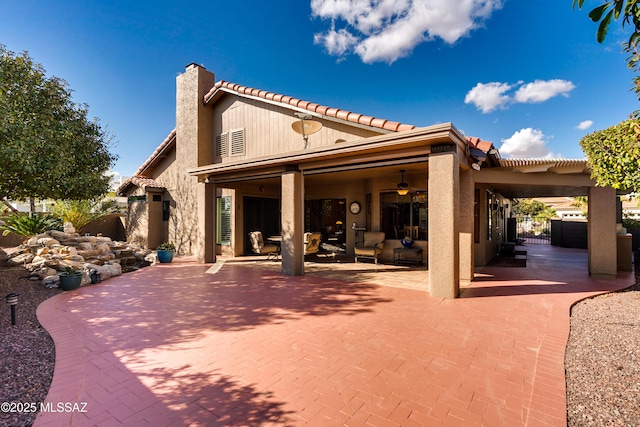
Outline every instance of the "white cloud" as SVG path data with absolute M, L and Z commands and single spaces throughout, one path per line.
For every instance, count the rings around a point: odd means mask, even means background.
M 467 93 L 464 103 L 469 104 L 474 104 L 476 108 L 484 113 L 488 113 L 498 108 L 505 109 L 509 103 L 540 103 L 548 100 L 553 97 L 560 95 L 567 97 L 569 92 L 575 88 L 575 85 L 569 81 L 557 79 L 547 81 L 539 80 L 525 84 L 521 81 L 513 85 L 506 83 L 497 82 L 485 83 L 479 83 Z M 519 88 L 512 94 L 509 92 L 516 88 Z
M 502 146 L 498 149 L 502 156 L 515 158 L 557 158 L 547 146 L 547 138 L 540 129 L 524 128 L 513 134 L 510 138 L 502 139 Z
M 568 92 L 574 89 L 575 85 L 569 81 L 558 79 L 551 80 L 535 80 L 534 82 L 523 85 L 516 92 L 514 98 L 516 102 L 525 103 L 538 103 L 546 101 L 551 98 L 559 95 L 568 96 Z
M 314 37 L 314 43 L 324 45 L 327 51 L 331 55 L 342 56 L 354 46 L 357 42 L 356 38 L 348 32 L 343 29 L 337 31 L 333 28 L 324 34 L 316 34 Z
M 311 0 L 312 16 L 331 21 L 331 28 L 325 33 L 315 34 L 314 42 L 324 46 L 329 54 L 341 56 L 351 52 L 356 53 L 365 63 L 382 62 L 392 63 L 399 58 L 408 56 L 415 47 L 422 42 L 439 38 L 451 45 L 481 25 L 495 11 L 502 7 L 502 0 L 461 0 L 454 2 L 447 0 Z M 346 27 L 336 30 L 335 26 L 338 21 L 344 21 Z M 349 43 L 336 43 L 337 37 Z
M 504 108 L 510 101 L 510 97 L 504 94 L 513 87 L 505 83 L 494 82 L 486 84 L 479 83 L 466 94 L 464 103 L 468 104 L 472 103 L 480 110 L 484 113 L 488 113 L 498 108 Z
M 575 127 L 580 130 L 585 130 L 589 128 L 593 125 L 593 121 L 591 120 L 586 120 L 581 122 Z

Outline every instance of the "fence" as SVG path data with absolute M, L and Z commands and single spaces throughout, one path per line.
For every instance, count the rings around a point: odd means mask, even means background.
M 516 218 L 516 233 L 517 239 L 524 240 L 525 244 L 551 245 L 551 220 L 547 219 L 534 218 L 526 216 Z

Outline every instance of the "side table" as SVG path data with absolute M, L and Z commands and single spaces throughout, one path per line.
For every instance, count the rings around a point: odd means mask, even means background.
M 422 265 L 422 258 L 423 248 L 409 248 L 399 247 L 393 249 L 394 257 L 394 264 L 397 265 L 402 262 L 415 262 L 416 266 Z

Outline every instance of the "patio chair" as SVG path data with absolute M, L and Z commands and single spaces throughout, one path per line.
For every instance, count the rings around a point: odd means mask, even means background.
M 263 238 L 261 231 L 254 231 L 249 233 L 249 236 L 251 241 L 253 252 L 257 254 L 267 254 L 267 260 L 273 256 L 276 260 L 280 251 L 279 245 L 274 244 L 265 244 Z
M 357 263 L 359 258 L 364 258 L 373 259 L 375 264 L 378 265 L 378 255 L 382 254 L 385 240 L 385 232 L 365 232 L 363 245 L 360 247 L 356 246 L 354 249 L 355 257 L 355 262 Z
M 308 232 L 304 234 L 304 244 L 305 250 L 304 255 L 315 254 L 319 252 L 321 240 L 322 236 L 320 232 Z

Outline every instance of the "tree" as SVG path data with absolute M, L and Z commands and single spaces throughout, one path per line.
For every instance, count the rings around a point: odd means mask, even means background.
M 640 41 L 640 0 L 606 0 L 603 4 L 591 10 L 589 16 L 593 22 L 600 22 L 596 34 L 597 43 L 602 43 L 605 39 L 612 20 L 618 20 L 622 15 L 622 27 L 631 25 L 633 30 L 628 41 L 624 46 L 624 51 L 628 54 L 627 61 L 628 67 L 635 72 L 639 72 L 640 56 L 638 49 L 638 41 Z M 635 93 L 640 97 L 640 75 L 637 75 L 633 80 Z M 573 7 L 581 8 L 585 0 L 573 0 Z M 638 111 L 634 114 L 638 117 Z
M 609 128 L 587 135 L 579 141 L 588 158 L 588 165 L 591 171 L 591 176 L 599 186 L 610 186 L 616 189 L 640 191 L 640 121 L 636 119 L 630 119 Z
M 513 214 L 521 216 L 529 216 L 533 217 L 544 210 L 547 206 L 542 202 L 537 200 L 531 199 L 514 199 L 513 208 Z
M 533 199 L 515 199 L 513 206 L 513 213 L 518 216 L 528 216 L 540 220 L 545 220 L 556 216 L 556 211 L 552 208 L 548 207 L 541 201 Z
M 97 119 L 91 120 L 87 118 L 88 106 L 74 103 L 67 82 L 54 76 L 48 78 L 42 65 L 33 62 L 27 52 L 17 55 L 0 45 L 0 200 L 55 199 L 90 199 L 106 193 L 109 189 L 109 177 L 105 174 L 117 159 L 107 150 L 112 138 L 100 125 Z
M 616 189 L 631 190 L 636 191 L 640 190 L 640 120 L 640 109 L 631 114 L 631 118 L 607 129 L 593 133 L 582 138 L 580 145 L 587 155 L 592 178 L 601 186 L 611 186 Z M 603 4 L 591 10 L 589 16 L 593 22 L 600 22 L 596 34 L 596 39 L 600 44 L 604 41 L 612 21 L 622 18 L 622 27 L 631 26 L 633 30 L 628 40 L 624 45 L 624 51 L 628 54 L 627 65 L 636 75 L 633 80 L 633 88 L 640 99 L 640 55 L 637 44 L 640 40 L 640 0 L 606 0 Z M 584 0 L 573 0 L 573 7 L 582 7 Z

